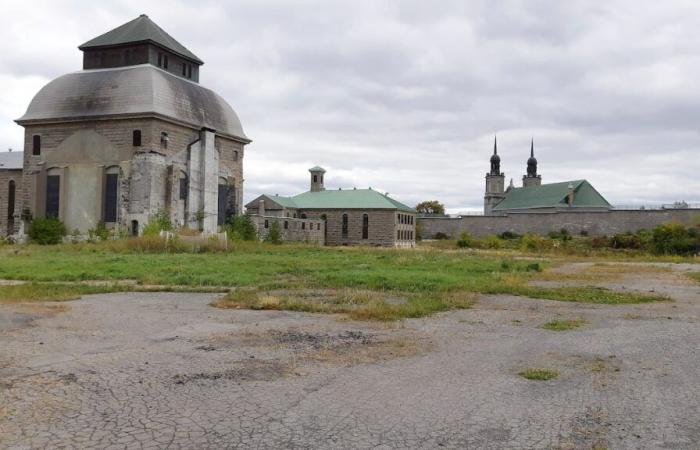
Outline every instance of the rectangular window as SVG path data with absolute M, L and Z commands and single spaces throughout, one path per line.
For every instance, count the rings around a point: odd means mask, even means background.
M 188 65 L 188 73 L 187 78 L 191 79 L 192 77 L 192 66 L 190 65 Z
M 184 62 L 182 65 L 182 76 L 185 77 L 186 77 L 187 71 L 187 66 Z
M 60 189 L 60 175 L 49 175 L 46 179 L 46 205 L 45 216 L 50 217 L 59 218 Z
M 159 52 L 158 55 L 158 66 L 161 67 L 162 67 L 162 62 L 163 54 Z
M 363 214 L 363 219 L 362 238 L 363 239 L 368 239 L 369 218 L 368 214 Z
M 264 222 L 264 228 L 267 228 L 265 229 L 269 228 L 269 222 L 270 221 L 266 220 Z
M 168 69 L 168 57 L 169 56 L 165 55 L 163 57 L 163 67 L 164 69 Z
M 288 223 L 288 221 L 285 221 L 284 224 L 284 228 L 285 230 L 289 228 Z
M 106 176 L 104 206 L 104 223 L 113 223 L 117 222 L 118 191 L 118 174 L 107 174 Z
M 141 130 L 133 130 L 132 135 L 132 145 L 136 147 L 140 147 L 142 145 L 141 136 Z
M 342 238 L 347 238 L 348 236 L 348 216 L 347 214 L 343 214 L 342 219 Z
M 41 137 L 38 135 L 34 135 L 32 141 L 32 155 L 35 156 L 39 156 L 41 153 Z
M 400 240 L 401 236 L 400 230 L 397 230 L 397 240 Z
M 305 222 L 302 222 L 301 225 L 302 230 L 305 230 Z

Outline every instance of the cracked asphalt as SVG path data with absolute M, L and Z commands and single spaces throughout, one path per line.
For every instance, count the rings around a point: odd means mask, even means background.
M 63 304 L 0 305 L 0 448 L 388 448 L 700 449 L 700 287 L 676 273 L 632 273 L 610 286 L 664 292 L 674 297 L 671 303 L 614 306 L 578 304 L 504 296 L 482 296 L 475 308 L 392 324 L 353 322 L 336 316 L 270 311 L 222 310 L 207 306 L 217 295 L 182 293 L 126 293 L 90 296 Z M 555 333 L 538 327 L 554 318 L 584 318 L 588 324 L 576 330 Z M 528 366 L 556 369 L 560 377 L 549 381 L 528 381 L 517 374 Z

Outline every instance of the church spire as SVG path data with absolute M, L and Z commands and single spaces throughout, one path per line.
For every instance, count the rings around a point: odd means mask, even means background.
M 494 135 L 494 153 L 492 154 L 497 155 L 497 137 L 498 136 Z
M 530 157 L 527 161 L 527 176 L 530 177 L 537 177 L 537 160 L 534 156 L 534 137 L 531 141 L 531 153 Z

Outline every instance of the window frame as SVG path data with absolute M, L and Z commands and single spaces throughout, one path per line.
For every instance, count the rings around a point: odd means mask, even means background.
M 32 137 L 32 156 L 41 156 L 41 135 L 35 133 Z

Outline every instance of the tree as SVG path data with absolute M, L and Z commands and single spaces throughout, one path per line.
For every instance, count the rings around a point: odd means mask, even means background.
M 430 201 L 424 201 L 419 203 L 416 207 L 417 212 L 421 214 L 445 214 L 445 210 L 443 204 L 436 200 Z

